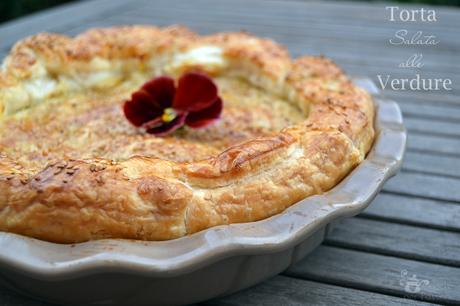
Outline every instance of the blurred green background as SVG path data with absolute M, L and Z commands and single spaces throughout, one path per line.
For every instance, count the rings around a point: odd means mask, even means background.
M 3 22 L 44 9 L 61 4 L 71 2 L 74 0 L 0 0 L 0 22 Z
M 0 22 L 4 22 L 19 17 L 41 10 L 61 4 L 71 2 L 77 0 L 0 0 Z M 460 6 L 460 0 L 397 0 L 395 1 L 387 1 L 389 2 L 412 3 L 420 3 L 438 5 L 449 5 Z M 381 0 L 357 0 L 360 1 L 370 1 L 377 2 Z

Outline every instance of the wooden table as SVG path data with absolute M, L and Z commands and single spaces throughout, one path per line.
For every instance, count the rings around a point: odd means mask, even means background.
M 261 36 L 268 36 L 286 45 L 294 57 L 303 54 L 323 54 L 334 59 L 351 75 L 368 76 L 378 82 L 377 76 L 391 74 L 391 78 L 413 78 L 418 71 L 425 78 L 451 79 L 453 83 L 451 91 L 409 91 L 385 90 L 385 95 L 398 101 L 403 111 L 409 135 L 406 159 L 400 174 L 387 183 L 383 191 L 365 212 L 356 217 L 340 222 L 325 243 L 304 260 L 284 273 L 257 286 L 231 296 L 207 302 L 206 304 L 244 305 L 345 304 L 371 304 L 382 305 L 423 303 L 460 304 L 460 32 L 460 9 L 436 7 L 436 22 L 389 22 L 389 13 L 383 3 L 278 1 L 175 1 L 171 0 L 147 1 L 103 0 L 74 3 L 8 23 L 0 26 L 0 55 L 2 59 L 16 40 L 41 31 L 51 31 L 74 35 L 88 28 L 121 24 L 152 24 L 161 26 L 182 23 L 203 34 L 219 31 L 247 30 Z M 437 45 L 393 45 L 388 42 L 400 28 L 410 32 L 423 31 L 423 35 L 436 35 Z M 5 289 L 0 289 L 0 305 L 44 305 L 44 303 L 16 295 Z M 415 53 L 422 53 L 424 66 L 419 69 L 398 68 L 399 64 Z

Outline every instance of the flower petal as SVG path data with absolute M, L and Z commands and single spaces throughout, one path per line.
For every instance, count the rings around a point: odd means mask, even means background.
M 174 131 L 184 125 L 186 115 L 185 113 L 179 115 L 173 120 L 169 122 L 164 122 L 161 124 L 152 128 L 147 129 L 146 132 L 152 134 L 154 134 L 158 136 L 163 136 Z
M 210 106 L 217 98 L 217 88 L 213 81 L 207 76 L 203 74 L 194 72 L 184 74 L 179 80 L 178 87 L 172 105 L 174 109 L 190 112 L 194 112 L 202 110 Z
M 161 115 L 163 111 L 160 107 L 147 92 L 141 90 L 136 92 L 132 95 L 131 100 L 126 101 L 123 106 L 123 110 L 126 117 L 132 124 L 138 127 L 144 123 L 153 119 L 158 116 L 162 116 Z
M 155 101 L 159 103 L 162 108 L 166 108 L 171 107 L 174 98 L 175 92 L 175 88 L 174 81 L 172 78 L 165 76 L 161 76 L 153 79 L 149 81 L 142 86 L 142 89 L 149 93 Z
M 223 103 L 221 98 L 217 98 L 213 104 L 207 108 L 197 112 L 190 112 L 187 117 L 185 123 L 189 126 L 193 128 L 198 128 L 203 127 L 211 123 L 220 117 L 223 107 Z
M 147 130 L 150 129 L 154 128 L 163 124 L 164 124 L 163 119 L 162 121 L 162 116 L 158 116 L 153 119 L 147 122 L 143 123 L 141 127 Z

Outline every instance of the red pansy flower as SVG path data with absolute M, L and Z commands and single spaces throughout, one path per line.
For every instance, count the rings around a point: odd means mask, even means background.
M 162 76 L 153 79 L 144 84 L 141 89 L 132 94 L 131 100 L 125 102 L 123 108 L 125 116 L 134 126 L 145 128 L 146 132 L 158 135 L 164 135 L 177 129 L 185 124 L 193 128 L 197 128 L 204 127 L 220 117 L 223 106 L 222 100 L 218 95 L 217 87 L 209 77 L 203 74 L 194 72 L 190 72 L 181 76 L 176 89 L 173 78 Z

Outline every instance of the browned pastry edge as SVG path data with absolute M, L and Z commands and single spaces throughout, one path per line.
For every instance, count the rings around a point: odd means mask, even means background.
M 181 26 L 162 29 L 144 26 L 92 30 L 73 39 L 55 34 L 39 34 L 19 42 L 13 49 L 0 73 L 0 115 L 11 98 L 9 90 L 22 84 L 37 74 L 37 62 L 48 75 L 59 76 L 91 71 L 91 62 L 95 57 L 110 60 L 135 61 L 140 70 L 147 60 L 160 54 L 166 58 L 189 49 L 211 44 L 220 47 L 230 65 L 221 71 L 199 66 L 214 73 L 237 75 L 266 90 L 285 97 L 300 108 L 308 116 L 304 122 L 284 129 L 276 137 L 256 139 L 232 147 L 213 158 L 193 163 L 181 163 L 138 156 L 119 162 L 99 159 L 58 161 L 37 172 L 22 168 L 7 156 L 0 155 L 0 229 L 54 242 L 71 243 L 103 238 L 125 238 L 147 240 L 162 240 L 175 238 L 218 225 L 259 220 L 274 215 L 305 197 L 323 192 L 333 187 L 361 161 L 371 146 L 374 136 L 373 122 L 374 108 L 370 96 L 364 91 L 354 86 L 336 65 L 322 57 L 302 57 L 292 62 L 286 50 L 268 39 L 262 39 L 243 33 L 220 33 L 202 38 Z

